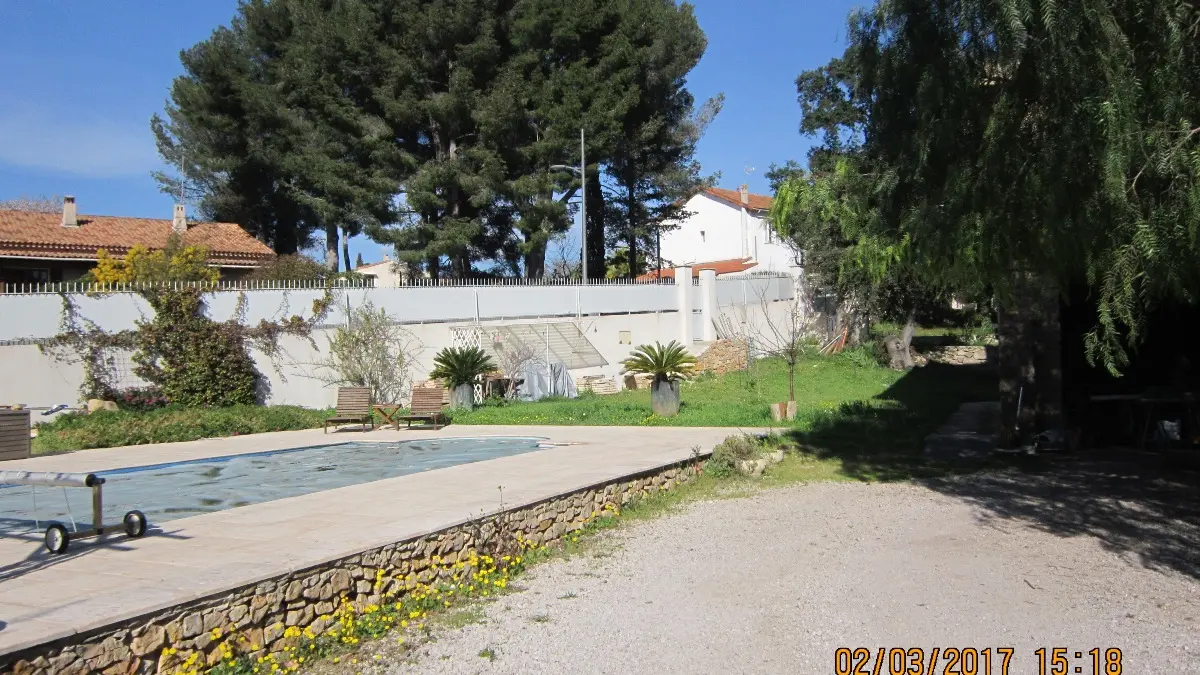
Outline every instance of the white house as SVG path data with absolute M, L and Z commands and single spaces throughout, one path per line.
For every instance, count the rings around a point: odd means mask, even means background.
M 663 259 L 675 266 L 697 266 L 702 263 L 734 259 L 751 261 L 755 264 L 747 272 L 782 272 L 797 276 L 802 269 L 798 255 L 788 244 L 780 239 L 766 221 L 766 215 L 772 203 L 772 197 L 749 193 L 744 184 L 738 191 L 715 188 L 708 188 L 691 197 L 684 207 L 691 215 L 679 223 L 679 227 L 663 234 L 661 245 Z
M 829 297 L 823 294 L 816 298 L 805 282 L 802 253 L 777 235 L 767 222 L 767 214 L 773 201 L 770 196 L 749 193 L 747 186 L 743 185 L 736 191 L 718 188 L 705 188 L 686 201 L 685 210 L 691 214 L 679 223 L 677 228 L 662 235 L 661 247 L 663 260 L 674 267 L 691 266 L 695 275 L 702 269 L 714 269 L 718 276 L 733 276 L 767 272 L 784 273 L 796 278 L 795 297 L 807 311 L 828 312 Z M 656 270 L 642 276 L 655 277 Z M 664 269 L 663 276 L 674 273 Z

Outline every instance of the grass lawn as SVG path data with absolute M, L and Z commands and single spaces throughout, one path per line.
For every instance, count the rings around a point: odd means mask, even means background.
M 584 394 L 575 399 L 544 399 L 540 401 L 487 405 L 468 412 L 454 412 L 454 424 L 642 425 L 665 426 L 767 426 L 771 424 L 768 404 L 788 400 L 787 367 L 781 360 L 767 359 L 759 362 L 746 371 L 720 376 L 702 376 L 695 381 L 683 383 L 681 412 L 677 417 L 663 418 L 651 414 L 649 390 L 624 391 L 608 395 Z M 798 364 L 796 374 L 797 424 L 803 426 L 847 402 L 869 399 L 883 392 L 902 377 L 903 373 L 871 365 L 855 365 L 853 359 L 834 357 L 813 359 Z
M 315 410 L 293 406 L 258 406 L 243 405 L 224 408 L 190 408 L 170 407 L 147 411 L 100 411 L 90 414 L 66 414 L 38 427 L 38 436 L 33 439 L 32 452 L 36 455 L 84 449 L 195 440 L 207 438 L 322 427 L 324 420 L 332 414 L 329 410 Z

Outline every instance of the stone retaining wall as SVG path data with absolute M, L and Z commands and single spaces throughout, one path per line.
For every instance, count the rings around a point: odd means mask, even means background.
M 426 584 L 436 580 L 430 561 L 436 556 L 450 564 L 474 551 L 483 552 L 516 543 L 518 537 L 537 545 L 551 544 L 581 527 L 586 520 L 609 505 L 620 507 L 635 499 L 675 487 L 694 478 L 701 466 L 697 461 L 689 461 L 621 479 L 493 515 L 413 540 L 400 542 L 181 605 L 164 611 L 0 657 L 0 672 L 18 675 L 69 675 L 92 673 L 111 675 L 171 673 L 189 653 L 199 652 L 210 665 L 221 659 L 212 630 L 234 630 L 261 649 L 259 654 L 278 653 L 284 648 L 284 630 L 289 627 L 310 628 L 318 635 L 326 629 L 328 621 L 320 617 L 330 614 L 343 597 L 360 609 L 379 602 L 390 592 L 403 599 L 405 584 Z M 178 651 L 159 662 L 165 646 Z
M 923 354 L 929 361 L 954 365 L 964 365 L 995 364 L 994 350 L 990 350 L 985 346 L 944 346 L 927 350 Z
M 747 348 L 745 343 L 727 339 L 722 339 L 714 342 L 698 357 L 696 368 L 697 372 L 711 371 L 718 375 L 723 375 L 730 372 L 745 370 L 747 366 Z

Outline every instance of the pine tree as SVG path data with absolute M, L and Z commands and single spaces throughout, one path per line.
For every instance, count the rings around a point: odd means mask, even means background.
M 283 189 L 285 158 L 296 149 L 296 136 L 275 87 L 270 58 L 255 45 L 241 16 L 229 28 L 218 28 L 211 37 L 180 54 L 185 73 L 173 81 L 165 119 L 155 114 L 150 122 L 161 157 L 176 170 L 173 176 L 161 172 L 155 175 L 163 191 L 176 196 L 186 190 L 188 199 L 197 201 L 205 218 L 239 223 L 251 234 L 281 253 L 292 253 L 308 244 L 314 225 L 313 214 Z M 247 13 L 277 14 L 276 8 L 255 1 L 244 6 Z

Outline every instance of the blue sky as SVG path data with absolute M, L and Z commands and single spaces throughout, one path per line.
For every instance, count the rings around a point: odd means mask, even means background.
M 217 25 L 227 24 L 236 12 L 236 0 L 123 0 L 108 3 L 86 0 L 0 0 L 0 183 L 0 200 L 25 195 L 75 195 L 81 213 L 170 218 L 172 199 L 160 193 L 149 172 L 162 168 L 149 128 L 149 117 L 162 109 L 172 79 L 181 73 L 178 52 L 206 38 Z M 843 51 L 846 17 L 857 1 L 795 2 L 784 0 L 696 0 L 696 15 L 709 40 L 708 51 L 689 79 L 689 86 L 699 101 L 723 91 L 726 105 L 698 148 L 705 172 L 721 172 L 721 186 L 732 188 L 747 182 L 752 192 L 768 192 L 764 173 L 772 163 L 803 159 L 810 142 L 799 135 L 794 79 L 800 71 L 821 65 Z M 360 237 L 352 243 L 352 256 L 360 252 L 367 263 L 382 258 L 383 248 Z

